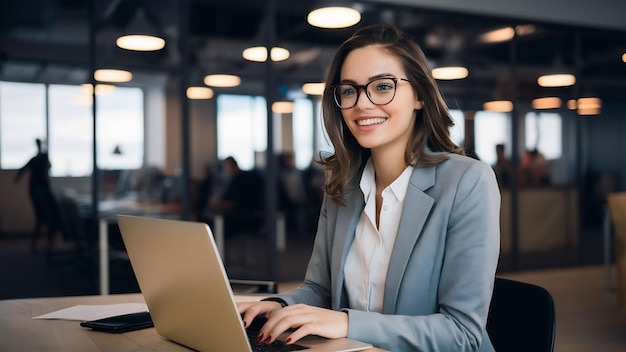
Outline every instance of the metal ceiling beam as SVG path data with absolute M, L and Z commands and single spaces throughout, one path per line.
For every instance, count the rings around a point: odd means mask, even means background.
M 471 1 L 463 0 L 376 0 L 370 2 L 436 9 L 448 11 L 463 12 L 471 14 L 524 19 L 542 22 L 567 25 L 599 28 L 617 30 L 626 30 L 626 22 L 623 17 L 626 12 L 626 1 L 618 0 L 605 1 L 601 4 L 593 0 L 552 0 L 548 1 L 540 0 L 507 1 L 497 0 L 475 0 Z

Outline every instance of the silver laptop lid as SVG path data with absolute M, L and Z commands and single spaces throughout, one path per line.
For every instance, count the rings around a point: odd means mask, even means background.
M 118 224 L 136 277 L 157 331 L 162 336 L 176 342 L 200 351 L 250 351 L 250 346 L 237 309 L 233 293 L 210 228 L 203 223 L 121 215 L 117 215 Z M 312 351 L 355 351 L 371 348 L 373 345 L 345 338 L 335 339 L 328 339 L 315 336 L 307 336 L 297 342 Z
M 248 351 L 250 347 L 235 304 L 230 286 L 210 229 L 207 225 L 202 223 L 118 215 L 117 219 L 132 266 L 140 288 L 151 314 L 157 332 L 164 337 L 197 350 L 236 351 Z

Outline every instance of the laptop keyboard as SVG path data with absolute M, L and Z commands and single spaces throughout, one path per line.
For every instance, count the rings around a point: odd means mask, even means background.
M 277 340 L 269 344 L 258 342 L 257 339 L 258 333 L 265 322 L 265 318 L 256 318 L 251 325 L 251 326 L 246 329 L 248 340 L 253 351 L 258 352 L 270 351 L 274 352 L 275 351 L 279 352 L 286 351 L 295 351 L 308 349 L 307 347 L 297 344 L 287 344 L 282 341 Z

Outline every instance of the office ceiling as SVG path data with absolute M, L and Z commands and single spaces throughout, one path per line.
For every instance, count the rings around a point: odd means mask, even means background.
M 240 55 L 245 47 L 267 43 L 267 2 L 255 0 L 189 0 L 188 16 L 182 10 L 183 0 L 94 0 L 95 45 L 90 47 L 90 2 L 81 0 L 2 0 L 0 11 L 0 80 L 75 84 L 88 82 L 92 55 L 96 67 L 112 67 L 130 69 L 135 76 L 128 85 L 147 86 L 178 79 L 184 72 L 190 85 L 200 85 L 205 74 L 229 72 L 241 75 L 244 83 L 238 88 L 224 88 L 218 91 L 264 94 L 266 65 L 246 61 Z M 619 59 L 626 50 L 626 28 L 610 18 L 606 21 L 596 17 L 592 1 L 576 2 L 577 11 L 561 11 L 553 22 L 545 12 L 553 9 L 546 7 L 537 9 L 535 17 L 528 9 L 507 8 L 494 1 L 490 12 L 479 8 L 470 9 L 464 1 L 430 1 L 359 1 L 363 19 L 355 27 L 376 23 L 391 23 L 414 35 L 433 64 L 452 58 L 468 66 L 471 75 L 463 80 L 439 83 L 451 106 L 474 109 L 483 100 L 517 97 L 524 99 L 544 95 L 560 95 L 566 98 L 593 93 L 607 99 L 626 99 L 626 64 Z M 275 43 L 291 50 L 291 58 L 274 65 L 275 78 L 278 84 L 276 95 L 296 91 L 303 82 L 321 81 L 334 50 L 355 28 L 334 30 L 314 28 L 306 23 L 306 15 L 313 8 L 310 1 L 274 0 Z M 115 38 L 130 25 L 138 9 L 142 9 L 153 25 L 162 33 L 168 42 L 164 50 L 150 53 L 131 52 L 115 47 Z M 535 81 L 539 75 L 553 69 L 558 64 L 577 72 L 578 85 L 564 89 L 540 89 Z M 481 43 L 477 38 L 487 31 L 507 26 L 533 25 L 534 32 L 516 37 L 514 45 L 509 42 L 494 44 Z M 589 11 L 580 13 L 581 2 Z M 582 21 L 590 16 L 597 21 Z M 603 17 L 611 14 L 604 9 Z

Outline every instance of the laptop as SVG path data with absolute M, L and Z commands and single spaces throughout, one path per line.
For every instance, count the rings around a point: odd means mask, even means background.
M 130 261 L 138 283 L 158 334 L 170 340 L 199 351 L 251 351 L 256 342 L 249 341 L 236 306 L 236 300 L 219 254 L 210 227 L 204 223 L 123 215 L 117 215 L 117 220 Z M 318 350 L 331 351 L 355 351 L 371 348 L 373 345 L 345 338 L 337 339 L 328 339 L 315 336 L 307 336 L 296 343 L 312 351 Z

